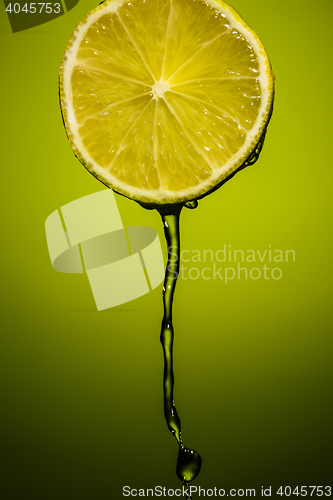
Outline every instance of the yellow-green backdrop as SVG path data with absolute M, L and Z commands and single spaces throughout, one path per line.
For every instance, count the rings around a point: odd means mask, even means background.
M 177 286 L 174 312 L 175 334 L 175 400 L 182 420 L 184 441 L 203 455 L 203 468 L 195 484 L 205 488 L 257 488 L 272 486 L 274 492 L 279 486 L 326 485 L 332 483 L 332 210 L 332 44 L 331 25 L 333 10 L 332 0 L 252 0 L 233 0 L 232 4 L 264 41 L 276 76 L 276 103 L 260 162 L 238 174 L 222 188 L 199 203 L 197 210 L 184 210 L 181 219 L 182 248 L 197 251 L 226 249 L 295 251 L 295 259 L 276 264 L 283 272 L 281 279 L 235 279 L 227 283 L 222 279 L 181 279 Z M 2 385 L 1 436 L 4 480 L 1 488 L 4 500 L 96 500 L 122 497 L 122 488 L 179 487 L 175 472 L 177 447 L 164 422 L 162 392 L 163 358 L 158 336 L 162 311 L 161 287 L 135 301 L 97 313 L 86 276 L 58 274 L 51 268 L 44 232 L 45 218 L 60 206 L 104 187 L 75 160 L 64 132 L 58 101 L 58 69 L 68 38 L 79 20 L 98 3 L 92 0 L 82 0 L 70 12 L 46 24 L 12 34 L 3 3 L 0 7 L 1 73 L 1 180 L 2 188 L 1 301 Z M 124 224 L 154 226 L 163 238 L 158 212 L 144 210 L 137 203 L 116 195 Z M 201 272 L 206 263 L 191 262 Z

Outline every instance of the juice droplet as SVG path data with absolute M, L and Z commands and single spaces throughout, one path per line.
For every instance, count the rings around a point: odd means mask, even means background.
M 179 478 L 183 484 L 189 485 L 198 475 L 200 471 L 201 467 L 201 458 L 199 454 L 194 450 L 189 449 L 183 446 L 179 446 L 179 451 L 177 463 L 176 473 Z
M 190 209 L 194 209 L 198 207 L 198 202 L 197 200 L 194 200 L 190 201 L 186 203 L 185 202 L 185 207 Z

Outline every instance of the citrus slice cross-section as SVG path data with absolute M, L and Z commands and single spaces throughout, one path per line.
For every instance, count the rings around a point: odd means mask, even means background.
M 274 79 L 268 57 L 260 39 L 233 8 L 221 0 L 108 0 L 91 11 L 75 29 L 68 44 L 60 69 L 60 100 L 65 126 L 74 153 L 87 169 L 106 185 L 118 192 L 143 203 L 157 205 L 178 203 L 204 196 L 229 177 L 244 164 L 260 141 L 269 120 L 273 103 Z

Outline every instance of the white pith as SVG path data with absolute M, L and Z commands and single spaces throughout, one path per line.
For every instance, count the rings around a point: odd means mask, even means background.
M 168 82 L 164 82 L 163 80 L 158 80 L 160 81 L 155 81 L 155 83 L 152 87 L 152 90 L 153 98 L 156 100 L 160 98 L 163 98 L 165 91 L 171 90 Z
M 101 15 L 114 12 L 126 2 L 126 0 L 109 0 L 96 8 L 78 25 L 69 42 L 62 64 L 60 73 L 61 95 L 62 106 L 66 128 L 72 147 L 76 155 L 89 171 L 111 188 L 129 197 L 142 202 L 159 204 L 174 203 L 196 198 L 203 195 L 232 174 L 247 158 L 257 143 L 266 124 L 272 102 L 273 85 L 271 69 L 267 55 L 260 40 L 233 9 L 222 1 L 207 0 L 207 3 L 226 15 L 231 26 L 239 31 L 248 41 L 253 48 L 259 61 L 259 79 L 261 90 L 261 104 L 256 122 L 252 128 L 247 134 L 244 144 L 232 158 L 219 168 L 214 168 L 209 178 L 194 187 L 177 191 L 162 189 L 149 190 L 132 186 L 119 180 L 108 170 L 102 167 L 91 157 L 83 144 L 79 131 L 79 127 L 74 112 L 71 90 L 71 77 L 73 69 L 77 63 L 76 57 L 82 38 L 91 25 L 99 19 Z M 151 87 L 147 86 L 147 91 L 151 93 L 151 100 L 163 99 L 166 91 L 174 91 L 168 81 L 158 80 Z

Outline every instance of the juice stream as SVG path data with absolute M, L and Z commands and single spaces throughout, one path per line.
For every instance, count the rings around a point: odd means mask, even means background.
M 183 444 L 181 434 L 181 422 L 176 409 L 173 396 L 174 383 L 173 362 L 173 349 L 174 331 L 172 321 L 172 307 L 175 288 L 179 272 L 180 252 L 179 218 L 183 205 L 177 205 L 173 209 L 166 212 L 160 211 L 161 215 L 168 249 L 168 260 L 166 268 L 163 290 L 163 298 L 164 314 L 162 322 L 160 340 L 163 348 L 164 362 L 163 388 L 164 390 L 164 411 L 165 417 L 169 430 L 175 438 L 179 446 L 179 451 L 176 470 L 177 475 L 185 487 L 188 488 L 199 473 L 201 468 L 201 457 L 197 452 L 188 448 Z M 187 208 L 196 208 L 198 202 L 191 202 L 186 204 Z M 191 500 L 190 494 L 187 492 L 187 499 Z

